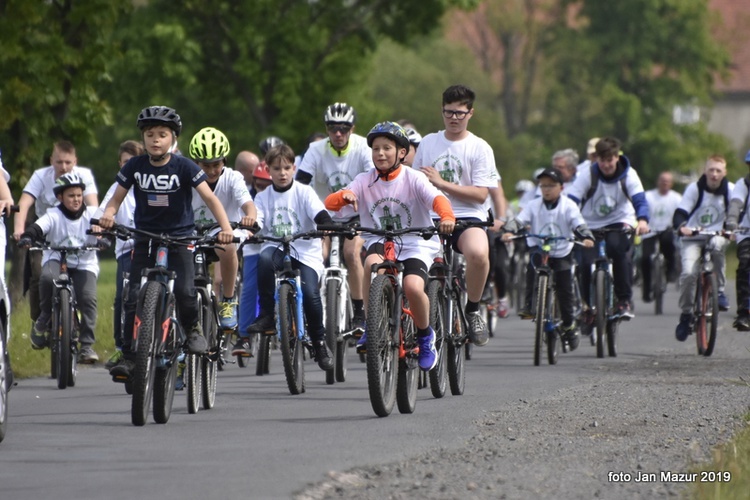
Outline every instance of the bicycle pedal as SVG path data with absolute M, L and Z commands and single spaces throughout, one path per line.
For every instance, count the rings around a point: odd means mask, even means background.
M 123 376 L 112 376 L 112 377 L 113 382 L 120 383 L 126 383 L 129 381 L 129 377 Z

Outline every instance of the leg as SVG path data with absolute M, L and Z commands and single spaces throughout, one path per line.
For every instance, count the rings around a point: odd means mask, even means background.
M 30 259 L 30 263 L 31 275 L 29 285 L 29 299 L 30 313 L 32 321 L 36 321 L 41 313 L 41 298 L 39 294 L 40 288 L 40 278 L 42 270 L 42 252 L 35 251 L 33 252 L 29 251 L 26 258 Z
M 276 269 L 282 265 L 282 256 L 277 254 L 276 248 L 267 248 L 261 252 L 258 259 L 257 270 L 257 285 L 259 309 L 258 318 L 246 329 L 250 333 L 263 333 L 275 330 L 275 320 L 274 322 L 275 308 L 274 295 L 276 286 L 275 281 L 275 275 Z
M 309 334 L 315 348 L 315 358 L 319 366 L 323 370 L 329 370 L 334 367 L 332 358 L 330 356 L 326 344 L 323 309 L 319 285 L 319 277 L 316 271 L 310 267 L 303 264 L 296 260 L 293 260 L 294 269 L 299 269 L 303 296 L 303 307 Z
M 187 346 L 190 354 L 200 354 L 206 351 L 208 347 L 199 318 L 197 295 L 194 282 L 195 275 L 194 270 L 193 253 L 185 247 L 181 246 L 169 251 L 169 269 L 175 272 L 174 291 L 177 307 L 177 314 L 181 325 L 187 336 Z
M 632 299 L 632 239 L 630 235 L 620 232 L 611 232 L 607 234 L 607 256 L 612 260 L 613 268 L 613 275 L 616 300 L 621 303 L 629 303 Z
M 653 237 L 643 239 L 641 245 L 642 254 L 641 259 L 642 293 L 644 302 L 649 302 L 652 300 L 651 279 L 651 255 L 652 255 L 656 245 L 656 239 L 662 237 L 658 235 Z
M 461 234 L 458 240 L 457 247 L 466 259 L 466 281 L 468 300 L 475 303 L 480 302 L 489 269 L 489 246 L 486 234 L 483 229 L 475 227 L 470 227 Z
M 79 358 L 79 362 L 84 363 L 95 363 L 99 359 L 97 354 L 92 347 L 95 341 L 95 330 L 97 318 L 97 278 L 94 273 L 87 271 L 75 271 L 72 275 L 74 282 L 77 306 L 81 315 L 79 340 L 81 347 Z
M 409 307 L 412 313 L 417 336 L 417 341 L 419 348 L 418 362 L 421 369 L 425 371 L 431 370 L 437 363 L 438 357 L 435 345 L 436 338 L 435 333 L 429 323 L 430 305 L 428 297 L 425 291 L 425 287 L 428 280 L 428 268 L 425 263 L 417 259 L 407 259 L 404 263 L 403 291 L 409 303 Z
M 216 289 L 222 289 L 219 314 L 222 329 L 235 329 L 238 325 L 238 315 L 237 311 L 238 301 L 234 298 L 235 292 L 235 285 L 238 269 L 237 249 L 235 244 L 221 245 L 216 252 L 219 258 L 219 264 L 216 268 L 222 277 L 221 282 L 223 287 L 217 284 Z
M 358 236 L 350 240 L 344 238 L 344 259 L 348 272 L 348 282 L 352 300 L 362 300 L 363 296 L 360 291 L 363 287 L 365 268 L 362 263 L 361 256 L 364 240 Z
M 745 239 L 738 244 L 737 248 L 738 266 L 736 276 L 737 310 L 737 316 L 734 322 L 734 327 L 741 331 L 746 331 L 750 330 L 750 239 Z
M 259 254 L 253 254 L 244 256 L 243 269 L 242 291 L 240 299 L 239 322 L 239 332 L 240 336 L 245 336 L 248 334 L 247 329 L 256 319 L 258 299 L 258 285 L 257 272 L 258 268 Z
M 692 312 L 696 284 L 699 271 L 699 260 L 703 243 L 694 241 L 682 241 L 682 272 L 679 282 L 680 294 L 678 303 L 682 314 L 691 316 Z

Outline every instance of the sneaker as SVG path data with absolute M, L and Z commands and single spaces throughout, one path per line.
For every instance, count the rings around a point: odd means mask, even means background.
M 135 362 L 132 360 L 123 357 L 118 364 L 113 367 L 109 372 L 112 377 L 116 379 L 124 379 L 126 380 L 130 378 L 133 370 L 135 367 Z
M 420 368 L 424 371 L 429 371 L 436 366 L 438 359 L 438 354 L 435 347 L 435 333 L 431 326 L 429 329 L 429 334 L 425 336 L 417 338 L 419 349 L 418 363 Z
M 498 317 L 503 318 L 507 318 L 509 314 L 510 307 L 508 298 L 503 298 L 498 299 L 495 309 Z
M 739 331 L 750 331 L 750 316 L 747 312 L 743 312 L 738 314 L 733 323 L 733 327 Z
M 333 359 L 331 358 L 325 341 L 321 340 L 316 342 L 315 343 L 315 358 L 321 370 L 332 370 L 334 367 Z
M 251 334 L 256 333 L 267 334 L 271 334 L 275 333 L 276 325 L 274 320 L 273 315 L 259 316 L 251 325 L 247 327 L 247 331 Z
M 529 308 L 525 308 L 518 312 L 520 319 L 525 320 L 530 320 L 534 318 L 534 315 Z
M 719 310 L 722 311 L 728 311 L 730 307 L 729 304 L 728 298 L 726 296 L 724 292 L 720 291 L 718 293 L 718 302 Z
M 78 363 L 85 364 L 95 364 L 99 359 L 97 354 L 91 346 L 82 346 L 82 347 L 79 353 L 78 359 Z
M 249 357 L 253 357 L 252 348 L 252 342 L 250 337 L 239 337 L 233 349 L 231 354 L 234 356 Z
M 468 334 L 472 343 L 478 346 L 483 346 L 487 344 L 489 339 L 489 333 L 484 319 L 479 311 L 475 311 L 467 314 L 467 320 L 469 325 Z
M 634 314 L 630 302 L 625 300 L 626 301 L 619 301 L 616 306 L 614 316 L 623 320 L 627 321 L 634 318 Z
M 676 339 L 679 341 L 684 342 L 692 332 L 691 331 L 692 314 L 688 313 L 681 313 L 679 323 L 677 326 L 675 332 Z
M 187 339 L 187 346 L 189 354 L 201 354 L 207 351 L 208 345 L 203 333 L 200 323 L 195 323 L 192 327 Z
M 364 310 L 355 310 L 352 317 L 351 322 L 351 329 L 354 331 L 358 331 L 363 332 L 365 328 L 366 319 L 365 318 Z
M 356 351 L 358 354 L 362 354 L 366 353 L 366 343 L 367 337 L 366 330 L 358 340 L 356 346 Z
M 31 332 L 30 336 L 31 344 L 32 349 L 37 350 L 43 349 L 48 346 L 48 342 L 49 332 L 37 330 L 36 326 L 34 325 Z
M 175 383 L 175 390 L 183 390 L 185 385 L 184 380 L 184 373 L 186 366 L 186 364 L 184 360 L 184 356 L 181 356 L 182 360 L 179 361 L 177 367 L 177 373 Z
M 646 303 L 651 303 L 653 300 L 653 295 L 650 293 L 643 292 L 643 302 Z
M 237 308 L 238 304 L 236 300 L 233 299 L 220 302 L 219 307 L 220 328 L 227 330 L 231 330 L 236 328 L 238 324 L 238 317 Z
M 110 370 L 115 366 L 120 363 L 121 360 L 123 356 L 123 352 L 120 350 L 116 350 L 112 356 L 106 361 L 105 365 L 104 365 L 107 370 Z
M 563 324 L 562 331 L 562 336 L 563 340 L 567 342 L 570 349 L 570 351 L 574 351 L 579 345 L 580 338 L 577 326 L 575 320 L 571 325 L 565 326 Z
M 585 308 L 581 315 L 581 323 L 580 332 L 582 335 L 591 336 L 594 329 L 595 317 L 594 313 L 591 309 Z

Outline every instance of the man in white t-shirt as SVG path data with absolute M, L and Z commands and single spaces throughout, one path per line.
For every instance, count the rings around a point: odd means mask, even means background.
M 54 193 L 53 188 L 58 178 L 66 173 L 73 172 L 77 174 L 86 187 L 83 193 L 85 206 L 98 207 L 98 192 L 92 171 L 88 168 L 77 165 L 76 151 L 74 145 L 68 141 L 59 141 L 54 144 L 49 166 L 36 170 L 24 188 L 18 203 L 19 210 L 14 217 L 13 237 L 17 242 L 24 231 L 29 209 L 34 205 L 37 218 L 43 216 L 48 210 L 59 203 Z M 31 320 L 36 321 L 40 313 L 39 304 L 39 279 L 41 272 L 41 254 L 37 252 L 31 252 L 26 255 L 31 261 L 31 279 L 29 283 L 29 299 Z
M 445 129 L 423 137 L 414 159 L 413 167 L 422 171 L 434 186 L 441 190 L 451 202 L 456 218 L 473 221 L 483 221 L 488 218 L 484 204 L 490 189 L 499 187 L 493 175 L 496 168 L 493 151 L 487 142 L 467 130 L 468 124 L 474 113 L 473 104 L 476 96 L 472 89 L 462 85 L 454 85 L 445 90 L 442 97 L 442 112 Z M 483 227 L 470 227 L 463 230 L 454 231 L 452 235 L 453 246 L 466 257 L 466 282 L 468 299 L 465 310 L 469 324 L 469 338 L 475 345 L 485 345 L 488 341 L 489 332 L 486 324 L 478 310 L 489 269 L 489 242 Z
M 351 183 L 357 175 L 374 168 L 371 151 L 365 138 L 354 133 L 356 113 L 353 107 L 345 103 L 335 103 L 327 107 L 324 118 L 329 140 L 321 140 L 311 143 L 299 166 L 295 181 L 312 185 L 322 202 L 330 194 L 338 191 Z M 360 333 L 364 332 L 365 318 L 362 285 L 365 275 L 361 257 L 364 240 L 359 237 L 344 240 L 344 261 L 348 271 L 348 283 L 353 305 L 352 327 Z M 332 215 L 334 222 L 357 222 L 359 217 L 351 207 L 347 206 Z

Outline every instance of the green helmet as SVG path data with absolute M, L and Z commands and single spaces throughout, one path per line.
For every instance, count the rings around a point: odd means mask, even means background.
M 230 151 L 229 141 L 223 133 L 217 129 L 212 127 L 205 127 L 195 134 L 191 140 L 189 148 L 189 155 L 194 161 L 212 162 L 225 159 L 228 155 Z

